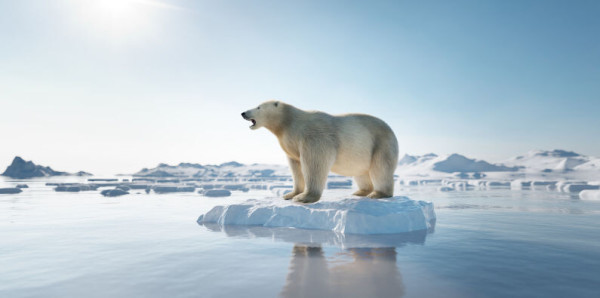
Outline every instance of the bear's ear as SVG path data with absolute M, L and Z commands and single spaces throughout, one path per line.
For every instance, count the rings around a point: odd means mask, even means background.
M 279 101 L 275 101 L 277 102 L 274 102 L 274 106 L 277 107 L 278 107 L 279 103 Z

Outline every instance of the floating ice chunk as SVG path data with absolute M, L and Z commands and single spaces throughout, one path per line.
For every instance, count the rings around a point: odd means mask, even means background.
M 511 182 L 511 189 L 514 190 L 529 189 L 531 186 L 531 181 L 526 181 L 519 179 L 518 179 Z
M 108 197 L 115 197 L 124 195 L 129 194 L 129 192 L 119 189 L 108 189 L 110 190 L 105 190 L 101 191 L 101 195 Z
M 15 194 L 20 193 L 23 191 L 19 188 L 0 188 L 0 194 Z
M 155 193 L 160 194 L 178 192 L 194 192 L 195 190 L 195 186 L 172 186 L 159 185 L 151 187 Z
M 583 188 L 580 186 L 587 185 L 587 182 L 583 181 L 561 181 L 556 184 L 556 190 L 560 192 L 578 192 L 584 189 L 586 189 L 584 186 Z M 579 185 L 572 188 L 571 187 L 572 185 Z M 592 188 L 590 189 L 594 189 L 596 188 Z M 578 190 L 576 189 L 581 188 Z
M 204 195 L 208 197 L 226 197 L 231 196 L 231 191 L 223 189 L 214 189 L 212 190 L 208 190 L 204 192 Z
M 394 198 L 375 200 L 350 198 L 337 201 L 322 201 L 312 204 L 297 204 L 277 198 L 253 199 L 240 204 L 235 204 L 215 207 L 198 218 L 198 224 L 215 223 L 221 225 L 251 225 L 269 227 L 288 227 L 305 229 L 328 230 L 341 233 L 352 234 L 387 234 L 407 232 L 430 229 L 435 220 L 435 215 L 432 203 L 411 200 L 405 197 L 392 197 Z
M 228 185 L 224 185 L 223 188 L 227 190 L 236 191 L 248 192 L 249 190 L 249 188 L 244 184 L 230 184 Z
M 511 182 L 507 181 L 486 181 L 485 184 L 485 188 L 488 189 L 493 189 L 510 188 L 511 186 Z
M 443 192 L 450 192 L 456 190 L 452 187 L 446 186 L 440 186 L 438 189 L 438 191 Z
M 531 186 L 535 188 L 536 187 L 546 188 L 548 186 L 555 186 L 557 183 L 557 181 L 532 181 L 532 182 Z
M 600 201 L 600 190 L 584 190 L 579 193 L 579 198 L 583 200 L 596 200 Z
M 566 186 L 565 191 L 566 192 L 574 193 L 578 193 L 584 190 L 596 190 L 600 189 L 600 186 L 598 185 L 577 184 L 576 184 L 570 184 Z

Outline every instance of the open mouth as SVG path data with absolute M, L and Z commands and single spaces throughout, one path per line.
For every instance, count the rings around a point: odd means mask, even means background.
M 252 122 L 252 125 L 249 127 L 251 128 L 256 126 L 256 121 L 254 119 L 250 119 L 248 120 Z

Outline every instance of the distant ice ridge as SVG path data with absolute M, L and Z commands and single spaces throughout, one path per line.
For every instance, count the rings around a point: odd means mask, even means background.
M 376 200 L 363 198 L 348 198 L 335 201 L 322 201 L 312 204 L 298 204 L 278 198 L 252 199 L 242 203 L 215 207 L 197 219 L 200 224 L 238 225 L 272 227 L 285 227 L 306 229 L 325 230 L 348 234 L 387 234 L 402 233 L 430 229 L 434 223 L 436 217 L 432 203 L 412 200 L 406 197 L 392 197 L 394 198 Z

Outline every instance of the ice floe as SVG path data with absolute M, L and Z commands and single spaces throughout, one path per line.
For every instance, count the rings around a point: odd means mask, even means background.
M 584 190 L 579 193 L 579 198 L 583 200 L 595 200 L 600 201 L 600 190 Z
M 350 198 L 335 200 L 320 201 L 313 204 L 298 204 L 278 198 L 252 199 L 242 203 L 217 206 L 198 218 L 199 224 L 212 223 L 223 225 L 239 225 L 273 227 L 285 227 L 305 229 L 326 230 L 348 234 L 385 234 L 400 233 L 431 229 L 436 217 L 432 203 L 412 200 L 406 197 L 392 197 L 394 198 L 376 200 L 363 198 Z

